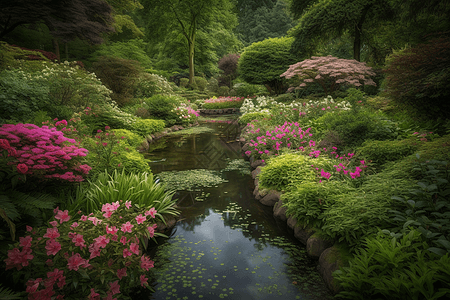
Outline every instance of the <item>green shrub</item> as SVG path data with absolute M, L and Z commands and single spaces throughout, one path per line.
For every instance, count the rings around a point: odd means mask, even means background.
M 152 96 L 156 94 L 173 94 L 173 86 L 162 76 L 156 74 L 142 73 L 139 77 L 136 84 L 136 88 L 134 93 L 134 97 L 139 98 L 147 98 Z
M 267 165 L 263 168 L 259 176 L 259 183 L 262 188 L 271 189 L 282 191 L 294 188 L 294 187 L 303 183 L 312 182 L 316 182 L 316 171 L 310 166 L 313 164 L 318 166 L 323 162 L 318 159 L 311 159 L 310 157 L 300 154 L 288 153 L 270 159 Z
M 117 166 L 116 169 L 122 169 L 129 173 L 140 174 L 146 172 L 151 172 L 151 169 L 149 165 L 149 160 L 145 159 L 144 156 L 135 149 L 128 148 L 128 151 L 122 151 L 112 158 L 111 163 L 113 166 Z
M 197 86 L 198 90 L 203 91 L 205 90 L 208 83 L 208 80 L 202 77 L 196 76 L 195 77 L 195 82 Z
M 254 120 L 262 120 L 270 117 L 270 115 L 269 113 L 261 112 L 253 112 L 242 115 L 239 119 L 239 123 L 242 124 L 246 125 L 247 124 Z
M 282 195 L 281 199 L 283 200 L 284 205 L 287 209 L 286 214 L 293 217 L 302 224 L 308 224 L 313 227 L 320 228 L 323 224 L 322 218 L 323 212 L 334 204 L 337 195 L 344 195 L 355 190 L 352 186 L 343 181 L 324 181 L 320 183 L 311 181 L 312 182 L 305 182 L 296 186 L 296 188 L 289 191 Z
M 450 37 L 440 37 L 418 45 L 395 52 L 386 59 L 386 66 L 385 71 L 387 75 L 384 83 L 387 95 L 398 105 L 402 108 L 408 111 L 420 119 L 428 119 L 432 120 L 440 117 L 445 118 L 450 118 L 450 105 L 448 99 L 450 95 L 450 90 L 447 85 L 450 80 L 450 65 L 447 58 L 450 56 Z
M 349 267 L 344 267 L 333 273 L 333 277 L 337 279 L 341 290 L 337 298 L 361 300 L 366 299 L 443 299 L 450 295 L 449 273 L 450 267 L 450 260 L 448 255 L 437 258 L 432 253 L 424 250 L 428 247 L 422 240 L 420 233 L 416 231 L 412 231 L 400 238 L 393 237 L 382 233 L 367 238 L 364 243 L 365 247 L 357 251 L 355 256 L 349 263 Z
M 144 138 L 140 135 L 133 132 L 129 130 L 123 129 L 112 129 L 114 130 L 110 130 L 118 137 L 124 137 L 126 142 L 131 146 L 135 148 L 137 148 L 141 146 L 144 140 Z
M 231 95 L 236 96 L 242 97 L 257 96 L 263 95 L 267 94 L 267 90 L 263 85 L 244 83 L 237 83 L 235 84 L 234 84 L 232 89 L 230 92 Z
M 400 160 L 407 156 L 411 155 L 417 150 L 418 146 L 417 140 L 413 139 L 405 139 L 407 140 L 393 141 L 367 141 L 363 143 L 361 147 L 358 148 L 356 155 L 359 158 L 372 163 L 372 165 L 379 168 L 379 167 L 387 162 Z
M 208 82 L 206 88 L 207 91 L 213 93 L 217 93 L 219 88 L 218 81 L 216 78 L 213 77 L 208 80 Z
M 94 71 L 106 87 L 113 91 L 111 97 L 119 106 L 123 106 L 131 100 L 135 92 L 138 79 L 143 70 L 138 62 L 133 60 L 118 58 L 119 57 L 101 56 L 93 65 Z
M 83 112 L 77 113 L 75 116 L 80 118 L 81 122 L 88 128 L 83 129 L 89 134 L 94 134 L 98 129 L 103 130 L 105 126 L 109 126 L 113 129 L 126 129 L 130 130 L 134 129 L 132 125 L 138 120 L 134 115 L 127 113 L 123 111 L 115 105 L 108 103 L 101 105 L 94 105 L 91 107 L 86 108 Z
M 163 120 L 145 119 L 140 119 L 135 122 L 131 126 L 133 131 L 136 132 L 142 136 L 147 136 L 147 135 L 162 131 L 165 127 L 165 123 Z
M 180 87 L 186 88 L 187 87 L 189 83 L 189 79 L 187 78 L 180 78 Z
M 365 140 L 391 140 L 396 138 L 397 134 L 397 128 L 393 122 L 387 119 L 381 114 L 373 113 L 366 110 L 361 110 L 357 112 L 350 110 L 342 111 L 330 113 L 327 113 L 316 120 L 315 124 L 318 130 L 324 132 L 329 131 L 333 131 L 337 134 L 339 139 L 344 147 L 352 148 L 360 146 Z
M 220 86 L 217 91 L 217 93 L 221 96 L 228 96 L 229 92 L 229 87 L 225 86 Z
M 178 96 L 159 95 L 155 95 L 151 97 L 144 100 L 146 107 L 152 117 L 158 119 L 165 120 L 167 125 L 173 125 L 177 123 L 177 116 L 173 109 L 177 107 L 181 103 L 185 101 L 184 99 Z
M 141 39 L 132 39 L 122 42 L 118 41 L 101 44 L 98 48 L 92 55 L 93 58 L 96 59 L 100 57 L 115 57 L 123 59 L 138 61 L 143 67 L 147 68 L 151 66 L 152 62 L 150 58 L 145 51 L 147 44 Z

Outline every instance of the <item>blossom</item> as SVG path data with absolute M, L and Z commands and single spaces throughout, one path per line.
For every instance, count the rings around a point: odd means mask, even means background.
M 56 255 L 61 249 L 61 244 L 58 242 L 52 239 L 48 240 L 47 240 L 45 248 L 47 251 L 47 255 Z
M 58 231 L 58 228 L 54 227 L 55 228 L 47 228 L 46 234 L 43 235 L 43 237 L 53 239 L 58 238 L 60 235 Z
M 130 246 L 130 248 L 131 252 L 132 252 L 137 255 L 139 255 L 139 244 L 135 243 L 131 243 Z
M 92 221 L 95 226 L 96 226 L 103 221 L 95 217 L 89 217 L 88 220 Z
M 157 225 L 155 224 L 151 225 L 153 226 L 147 227 L 147 229 L 149 232 L 150 237 L 151 239 L 154 235 L 155 230 L 157 227 Z
M 123 279 L 122 278 L 127 276 L 127 272 L 126 274 L 127 268 L 125 267 L 121 269 L 118 269 L 117 271 L 117 275 L 119 279 Z
M 140 278 L 141 286 L 147 285 L 148 278 L 145 277 L 145 275 L 141 275 Z
M 136 218 L 135 218 L 137 222 L 137 224 L 142 224 L 145 220 L 146 222 L 146 217 L 144 216 L 141 215 L 143 214 L 138 214 L 140 215 L 136 216 Z
M 132 233 L 130 232 L 132 232 L 132 228 L 135 226 L 133 225 L 128 221 L 126 223 L 122 224 L 121 229 L 121 231 L 126 232 Z
M 16 166 L 18 173 L 23 174 L 25 174 L 28 170 L 28 166 L 26 164 L 20 163 L 22 164 L 19 164 Z
M 55 215 L 55 219 L 56 219 L 60 220 L 60 224 L 69 220 L 70 218 L 70 216 L 68 214 L 68 210 L 63 210 L 65 211 L 58 210 L 56 217 Z
M 19 238 L 20 244 L 20 246 L 27 248 L 30 248 L 31 246 L 32 238 L 31 236 L 27 236 L 25 237 L 21 237 Z
M 140 265 L 143 270 L 144 268 L 147 272 L 151 267 L 152 269 L 154 266 L 154 262 L 144 255 L 141 258 L 141 265 Z
M 26 225 L 26 231 L 31 232 L 33 229 L 31 226 Z
M 109 282 L 110 286 L 110 287 L 112 295 L 114 295 L 120 293 L 120 289 L 119 291 L 120 285 L 118 284 L 118 280 L 110 283 Z
M 129 200 L 125 202 L 125 205 L 128 210 L 131 206 L 132 206 L 131 201 L 130 202 Z
M 73 270 L 78 271 L 78 270 L 80 266 L 84 266 L 88 264 L 88 261 L 82 258 L 79 253 L 75 253 L 74 255 L 72 251 L 72 256 L 71 257 L 67 259 L 68 263 L 67 265 L 69 270 Z
M 120 241 L 124 246 L 127 242 L 127 240 L 126 236 L 122 236 L 120 240 Z
M 89 300 L 98 300 L 100 295 L 97 293 L 96 293 L 94 288 L 91 288 L 91 292 L 89 296 Z
M 107 225 L 106 227 L 106 231 L 108 234 L 112 234 L 115 235 L 117 233 L 118 229 L 116 226 L 110 227 Z
M 123 257 L 125 258 L 132 255 L 132 253 L 127 249 L 129 248 L 125 248 L 123 251 Z
M 83 236 L 84 235 L 79 234 L 75 234 L 77 235 L 72 238 L 72 242 L 76 243 L 75 244 L 75 246 L 80 246 L 80 248 L 82 248 L 86 247 L 85 242 Z
M 152 208 L 144 213 L 145 215 L 146 216 L 151 215 L 152 219 L 153 217 L 154 219 L 157 212 L 155 208 L 153 206 Z
M 105 237 L 107 236 L 100 236 L 94 239 L 95 243 L 100 247 L 98 248 L 105 248 L 110 241 L 111 240 Z

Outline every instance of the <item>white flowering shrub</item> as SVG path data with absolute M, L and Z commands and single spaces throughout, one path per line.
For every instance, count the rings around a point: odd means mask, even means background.
M 165 77 L 155 74 L 143 73 L 139 78 L 137 82 L 136 89 L 134 95 L 137 98 L 145 98 L 150 97 L 156 94 L 173 94 L 173 85 L 170 84 Z

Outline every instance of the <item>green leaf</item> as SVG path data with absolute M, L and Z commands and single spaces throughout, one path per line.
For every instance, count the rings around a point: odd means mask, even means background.
M 432 252 L 440 256 L 442 256 L 446 254 L 448 252 L 444 250 L 443 249 L 434 247 L 431 247 L 426 250 L 429 250 L 431 252 Z

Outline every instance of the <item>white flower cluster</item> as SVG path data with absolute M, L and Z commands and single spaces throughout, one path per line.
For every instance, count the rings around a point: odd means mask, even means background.
M 255 99 L 250 99 L 246 98 L 243 103 L 240 109 L 240 112 L 244 115 L 248 113 L 259 112 L 269 112 L 269 108 L 279 104 L 273 98 L 264 96 L 260 96 Z

